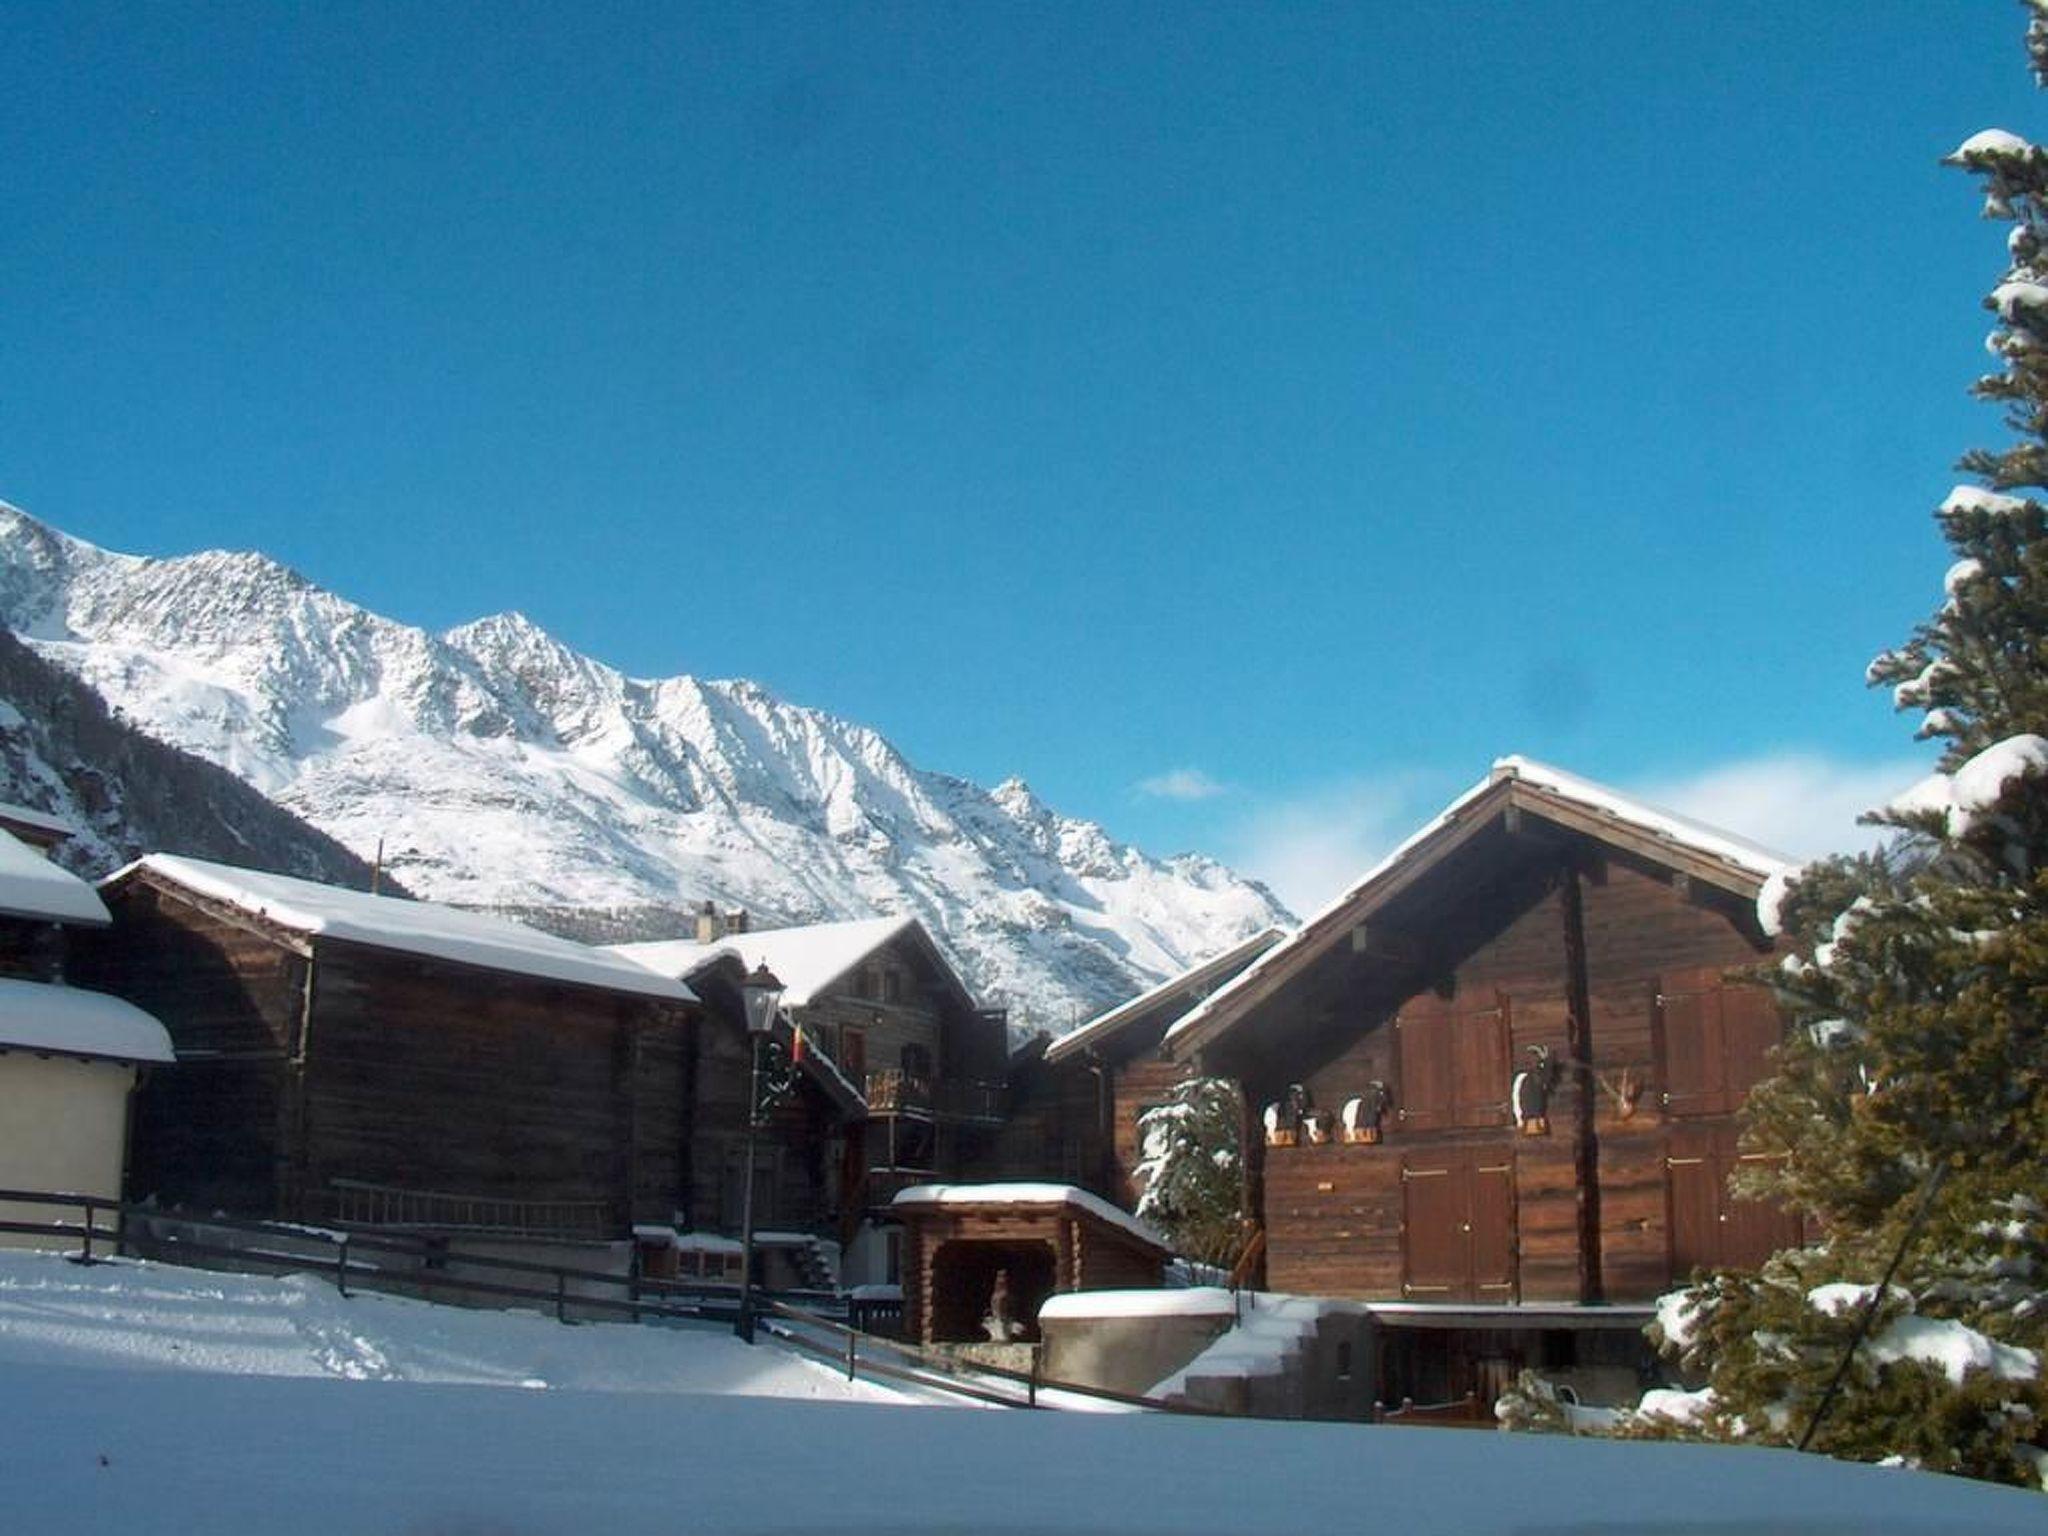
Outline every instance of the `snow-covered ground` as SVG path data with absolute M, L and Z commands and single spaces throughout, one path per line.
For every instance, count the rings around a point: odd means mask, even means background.
M 466 1312 L 367 1296 L 343 1300 L 312 1280 L 269 1281 L 127 1264 L 81 1269 L 53 1256 L 0 1254 L 0 1466 L 6 1467 L 6 1529 L 92 1533 L 292 1532 L 292 1536 L 626 1536 L 706 1533 L 1027 1532 L 1261 1536 L 1385 1527 L 1410 1533 L 1788 1533 L 1793 1536 L 2040 1532 L 2041 1497 L 1910 1472 L 1838 1464 L 1785 1452 L 1357 1426 L 947 1409 L 912 1405 L 761 1347 L 750 1351 L 721 1335 Z

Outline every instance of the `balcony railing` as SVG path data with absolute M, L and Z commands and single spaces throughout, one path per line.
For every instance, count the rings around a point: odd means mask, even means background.
M 898 1069 L 866 1073 L 865 1096 L 871 1116 L 896 1115 L 953 1121 L 1000 1121 L 1003 1111 L 1003 1083 L 979 1080 L 945 1079 L 934 1080 Z
M 603 1239 L 617 1235 L 619 1224 L 614 1207 L 607 1202 L 536 1200 L 403 1188 L 335 1178 L 325 1193 L 326 1219 L 340 1226 L 526 1236 L 562 1239 Z

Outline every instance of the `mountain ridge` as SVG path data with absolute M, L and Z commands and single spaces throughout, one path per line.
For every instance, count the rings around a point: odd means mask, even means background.
M 1010 1005 L 1022 1023 L 1059 1028 L 1289 916 L 1268 890 L 1198 853 L 1153 858 L 1088 821 L 1060 815 L 1014 776 L 992 789 L 913 765 L 877 730 L 776 696 L 748 679 L 634 678 L 568 645 L 514 609 L 434 633 L 374 614 L 261 553 L 213 551 L 154 559 L 103 550 L 0 502 L 0 620 L 148 735 L 224 767 L 361 856 L 383 843 L 387 867 L 420 896 L 467 905 L 537 909 L 679 908 L 707 898 L 778 923 L 902 913 L 918 916 L 989 1003 Z

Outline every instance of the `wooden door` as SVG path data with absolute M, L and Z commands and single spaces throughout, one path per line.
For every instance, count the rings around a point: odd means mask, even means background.
M 1759 1155 L 1739 1152 L 1737 1128 L 1727 1125 L 1674 1132 L 1667 1168 L 1672 1273 L 1681 1279 L 1697 1267 L 1754 1268 L 1780 1249 L 1797 1246 L 1804 1240 L 1804 1225 L 1797 1214 L 1767 1203 L 1736 1199 L 1729 1191 L 1729 1179 L 1742 1165 L 1763 1160 Z
M 839 1065 L 847 1080 L 866 1094 L 865 1030 L 849 1025 L 841 1027 L 839 1045 Z
M 1445 1158 L 1418 1154 L 1403 1166 L 1403 1294 L 1419 1300 L 1507 1302 L 1515 1298 L 1516 1263 L 1512 1163 L 1492 1155 L 1461 1150 Z

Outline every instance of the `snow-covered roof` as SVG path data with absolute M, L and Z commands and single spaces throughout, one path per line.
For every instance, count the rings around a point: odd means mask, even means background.
M 1124 1003 L 1094 1017 L 1054 1041 L 1045 1051 L 1045 1060 L 1054 1063 L 1103 1042 L 1124 1026 L 1180 992 L 1194 993 L 1227 976 L 1286 936 L 1280 928 L 1267 928 L 1223 952 L 1168 979 Z
M 154 1017 L 124 1000 L 94 991 L 11 978 L 0 980 L 0 1047 L 140 1062 L 167 1063 L 175 1060 L 169 1033 Z
M 1159 1232 L 1141 1219 L 1078 1187 L 1065 1184 L 1029 1182 L 1004 1182 L 984 1184 L 925 1185 L 908 1188 L 895 1195 L 892 1206 L 949 1205 L 1041 1207 L 1066 1206 L 1082 1210 L 1154 1247 L 1170 1253 L 1171 1246 Z
M 106 887 L 142 871 L 199 896 L 226 903 L 290 931 L 540 979 L 682 1001 L 695 1000 L 685 985 L 605 950 L 550 935 L 505 918 L 423 902 L 350 890 L 287 876 L 258 872 L 183 856 L 155 854 L 129 865 L 101 883 Z
M 0 914 L 56 922 L 105 926 L 111 918 L 97 893 L 84 880 L 48 860 L 40 852 L 5 831 L 0 831 Z
M 76 834 L 77 829 L 72 823 L 48 813 L 10 802 L 0 802 L 0 824 L 14 824 L 30 830 L 47 834 L 56 839 L 68 838 Z
M 1706 873 L 1753 899 L 1765 882 L 1793 871 L 1797 862 L 1743 837 L 1656 806 L 1596 782 L 1517 754 L 1496 759 L 1486 777 L 1464 792 L 1281 943 L 1270 948 L 1168 1028 L 1167 1043 L 1183 1047 L 1197 1035 L 1222 1026 L 1270 976 L 1316 952 L 1357 921 L 1358 910 L 1369 905 L 1480 800 L 1495 796 L 1499 805 L 1522 802 L 1538 812 L 1572 811 L 1590 834 L 1626 837 L 1631 846 L 1704 865 Z
M 764 963 L 784 985 L 783 1004 L 787 1009 L 808 1007 L 872 955 L 902 935 L 921 929 L 915 917 L 901 916 L 824 923 L 730 934 L 709 945 L 682 940 L 614 945 L 611 952 L 667 976 L 686 979 L 722 957 L 735 956 L 748 971 Z
M 1059 1293 L 1047 1298 L 1038 1313 L 1040 1320 L 1187 1317 L 1235 1317 L 1238 1305 L 1236 1295 L 1228 1288 L 1211 1286 L 1159 1289 L 1082 1291 Z

